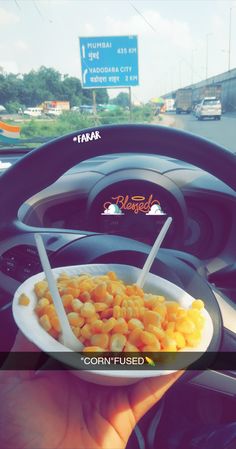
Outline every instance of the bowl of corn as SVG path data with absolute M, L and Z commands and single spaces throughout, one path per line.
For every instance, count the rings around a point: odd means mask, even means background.
M 193 351 L 197 356 L 207 350 L 213 335 L 213 324 L 202 299 L 194 298 L 182 289 L 167 280 L 153 274 L 149 273 L 143 289 L 135 284 L 137 280 L 141 270 L 132 266 L 117 264 L 89 264 L 91 265 L 68 266 L 53 269 L 59 292 L 71 327 L 74 333 L 83 345 L 83 352 L 87 355 L 98 353 L 123 353 L 142 354 Z M 16 291 L 13 300 L 13 314 L 16 324 L 25 336 L 44 352 L 52 354 L 59 360 L 63 362 L 63 353 L 73 352 L 60 342 L 60 323 L 53 302 L 44 273 L 39 273 L 26 280 Z M 69 366 L 76 375 L 84 379 L 99 384 L 108 385 L 124 385 L 132 383 L 146 377 L 152 377 L 167 374 L 174 370 L 152 370 L 126 369 L 121 371 L 117 365 L 112 370 L 78 369 L 79 365 L 75 366 L 75 356 Z

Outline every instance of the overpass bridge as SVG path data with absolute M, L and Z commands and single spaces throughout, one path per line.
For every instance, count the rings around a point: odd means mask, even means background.
M 221 100 L 224 111 L 228 112 L 232 112 L 232 111 L 236 112 L 236 68 L 228 71 L 206 79 L 197 83 L 191 84 L 184 87 L 193 89 L 193 104 L 199 98 L 199 94 L 202 89 L 203 88 L 210 85 L 221 85 Z M 178 89 L 173 91 L 166 94 L 162 95 L 162 98 L 175 98 Z

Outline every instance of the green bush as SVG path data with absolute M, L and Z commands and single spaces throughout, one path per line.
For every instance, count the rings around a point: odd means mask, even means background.
M 60 116 L 54 118 L 40 119 L 33 119 L 23 124 L 21 128 L 21 138 L 46 137 L 51 138 L 67 134 L 76 131 L 96 126 L 110 124 L 133 123 L 143 123 L 152 121 L 153 117 L 152 109 L 147 105 L 145 106 L 133 107 L 131 117 L 131 119 L 129 110 L 121 108 L 117 108 L 117 110 L 99 112 L 95 117 L 94 115 L 70 111 L 63 112 Z
M 101 125 L 110 124 L 120 123 L 124 123 L 129 122 L 129 111 L 127 111 L 121 108 L 117 108 L 116 110 L 106 111 L 99 113 L 99 121 Z
M 47 121 L 41 119 L 37 120 L 33 119 L 28 122 L 24 123 L 21 128 L 21 138 L 44 137 L 55 137 L 69 133 L 75 131 L 86 128 L 92 127 L 96 124 L 93 116 L 89 117 L 75 112 L 68 112 L 70 111 L 64 113 L 60 116 L 53 119 L 47 119 Z
M 9 101 L 9 102 L 5 104 L 6 109 L 8 113 L 13 114 L 17 113 L 20 108 L 23 108 L 22 104 L 18 103 L 20 102 L 14 101 Z
M 24 124 L 21 128 L 21 138 L 28 138 L 41 136 L 41 135 L 45 136 L 45 134 L 38 134 L 40 126 L 39 125 L 35 120 L 31 120 L 30 122 Z
M 152 121 L 153 117 L 153 112 L 151 106 L 147 105 L 143 105 L 145 106 L 137 106 L 133 107 L 132 112 L 132 121 L 135 122 L 139 122 L 143 123 Z
M 95 117 L 91 114 L 82 114 L 78 112 L 68 111 L 67 111 L 63 113 L 63 114 L 59 116 L 57 120 L 59 125 L 64 127 L 68 132 L 82 129 L 91 127 L 95 125 L 95 121 L 96 121 Z

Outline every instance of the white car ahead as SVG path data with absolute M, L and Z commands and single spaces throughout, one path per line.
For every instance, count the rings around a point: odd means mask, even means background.
M 42 115 L 42 108 L 33 107 L 29 107 L 22 112 L 24 113 L 22 114 L 27 115 L 31 117 L 38 117 Z M 20 113 L 22 113 L 21 111 Z M 18 112 L 19 114 L 19 111 Z
M 63 110 L 59 108 L 50 108 L 52 109 L 48 109 L 45 113 L 46 115 L 51 116 L 58 116 L 62 114 L 63 112 Z
M 197 108 L 196 111 L 196 116 L 198 120 L 202 120 L 205 118 L 213 118 L 217 120 L 221 120 L 222 109 L 220 100 L 215 97 L 205 97 L 201 102 Z

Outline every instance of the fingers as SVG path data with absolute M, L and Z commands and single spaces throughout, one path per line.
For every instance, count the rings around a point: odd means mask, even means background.
M 155 403 L 159 401 L 162 397 L 168 390 L 180 377 L 184 372 L 183 370 L 167 375 L 161 375 L 163 376 L 143 380 L 132 387 L 130 395 L 130 400 L 136 419 L 139 420 Z

